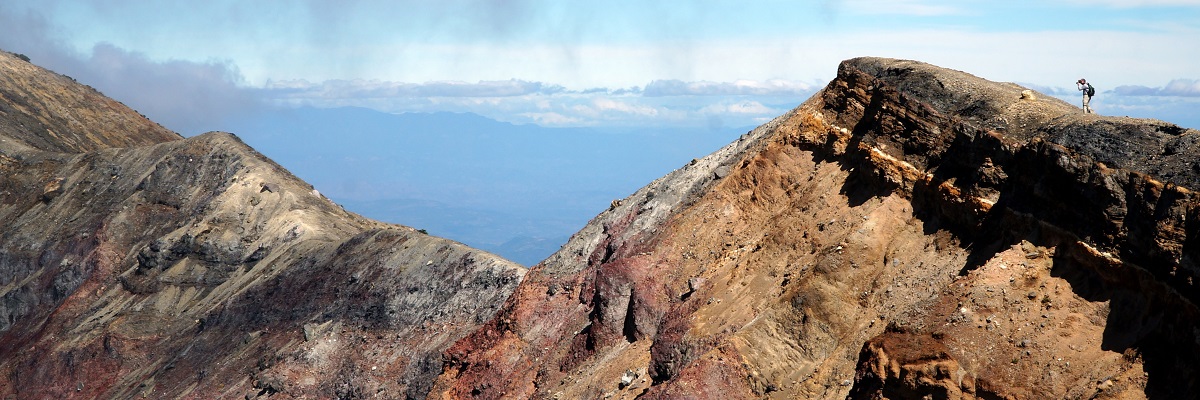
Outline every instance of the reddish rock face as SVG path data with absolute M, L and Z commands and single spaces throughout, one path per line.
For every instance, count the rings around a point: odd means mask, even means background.
M 0 291 L 0 398 L 287 398 L 424 397 L 441 370 L 441 351 L 490 318 L 523 277 L 525 269 L 498 257 L 405 227 L 376 222 L 348 213 L 230 134 L 213 132 L 184 140 L 110 100 L 97 101 L 95 92 L 3 53 L 0 57 L 0 95 L 18 100 L 0 105 Z
M 902 332 L 891 331 L 872 339 L 864 345 L 856 377 L 857 383 L 848 397 L 854 399 L 897 398 L 920 398 L 928 396 L 944 399 L 976 398 L 974 377 L 962 379 L 966 372 L 959 363 L 950 356 L 949 350 L 942 342 L 927 335 L 918 335 Z
M 865 58 L 843 61 L 836 79 L 806 103 L 714 153 L 655 181 L 596 217 L 555 254 L 528 272 L 496 257 L 401 226 L 382 224 L 347 213 L 229 134 L 211 133 L 184 140 L 56 75 L 0 54 L 0 94 L 17 99 L 0 110 L 0 296 L 0 396 L 7 398 L 865 398 L 1186 398 L 1197 392 L 1197 225 L 1197 132 L 1157 121 L 1095 116 L 1047 96 L 1022 96 L 1023 88 L 911 61 Z
M 799 108 L 745 135 L 741 139 L 654 182 L 597 217 L 556 254 L 535 267 L 491 322 L 450 347 L 432 398 L 911 398 L 1036 398 L 1185 396 L 1198 388 L 1194 378 L 1200 348 L 1190 335 L 1196 327 L 1194 230 L 1197 172 L 1187 164 L 1200 150 L 1190 146 L 1198 133 L 1161 122 L 1089 115 L 1048 96 L 1021 96 L 1023 88 L 911 61 L 865 58 L 843 62 L 837 79 Z

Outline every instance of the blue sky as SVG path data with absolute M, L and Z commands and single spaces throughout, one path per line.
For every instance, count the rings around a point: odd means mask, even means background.
M 33 62 L 94 87 L 187 137 L 214 129 L 233 132 L 350 209 L 376 219 L 428 228 L 430 232 L 530 264 L 553 252 L 582 223 L 640 186 L 802 103 L 834 77 L 840 61 L 861 55 L 920 60 L 993 80 L 1014 82 L 1078 104 L 1074 82 L 1083 76 L 1098 87 L 1091 106 L 1101 114 L 1156 118 L 1200 129 L 1200 0 L 902 0 L 722 1 L 352 0 L 0 0 L 0 49 L 27 55 Z M 389 113 L 470 112 L 511 125 L 455 114 L 380 114 L 347 105 Z M 507 131 L 503 146 L 477 138 Z M 486 132 L 461 132 L 445 127 L 470 123 Z M 442 119 L 421 126 L 402 120 Z
M 187 135 L 220 128 L 221 118 L 265 105 L 362 106 L 388 112 L 469 111 L 507 122 L 562 126 L 738 126 L 759 124 L 797 105 L 832 78 L 840 60 L 863 55 L 916 59 L 999 81 L 1011 81 L 1075 101 L 1074 80 L 1084 76 L 1100 88 L 1093 105 L 1102 114 L 1153 117 L 1199 128 L 1195 113 L 1200 101 L 1200 0 L 978 1 L 973 0 L 819 1 L 630 1 L 591 2 L 514 0 L 480 1 L 253 1 L 7 0 L 0 4 L 0 48 L 28 55 L 36 63 L 81 80 Z

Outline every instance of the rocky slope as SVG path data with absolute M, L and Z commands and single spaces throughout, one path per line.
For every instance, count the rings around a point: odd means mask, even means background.
M 840 64 L 837 78 L 802 106 L 747 134 L 738 141 L 657 180 L 595 218 L 554 255 L 533 268 L 496 316 L 450 348 L 430 398 L 999 398 L 1190 398 L 1199 390 L 1200 341 L 1196 301 L 1198 213 L 1195 189 L 1200 183 L 1200 134 L 1165 122 L 1084 114 L 1069 104 L 1020 87 L 912 61 L 860 57 Z
M 32 150 L 78 153 L 106 148 L 148 145 L 182 138 L 177 134 L 166 129 L 91 88 L 76 83 L 72 78 L 47 71 L 22 60 L 7 52 L 0 51 L 0 65 L 5 73 L 0 75 L 0 143 L 7 151 Z
M 295 398 L 424 397 L 441 369 L 441 351 L 489 319 L 525 274 L 523 268 L 505 260 L 407 227 L 377 223 L 347 212 L 230 134 L 216 132 L 184 139 L 90 89 L 4 53 L 0 55 L 0 301 L 0 398 Z
M 694 161 L 620 201 L 589 223 L 555 254 L 528 272 L 505 260 L 402 226 L 382 224 L 348 213 L 231 135 L 217 132 L 184 139 L 101 94 L 6 54 L 0 54 L 0 341 L 0 398 L 922 398 L 1190 398 L 1200 390 L 1197 261 L 1200 132 L 1158 121 L 1088 115 L 1061 101 L 1019 87 L 913 61 L 861 57 L 841 63 L 836 79 L 809 101 L 713 154 Z

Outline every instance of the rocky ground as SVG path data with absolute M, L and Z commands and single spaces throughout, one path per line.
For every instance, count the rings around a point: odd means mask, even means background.
M 1198 132 L 1160 121 L 1098 116 L 1031 90 L 913 61 L 872 58 L 846 60 L 826 88 L 794 110 L 652 183 L 598 215 L 556 253 L 527 272 L 506 260 L 402 226 L 377 223 L 346 212 L 228 133 L 210 133 L 185 140 L 89 89 L 5 54 L 0 55 L 0 221 L 6 221 L 0 239 L 0 396 L 7 398 L 843 398 L 991 398 L 1194 398 L 1200 347 L 1197 306 L 1197 187 L 1200 183 Z
M 444 398 L 1040 398 L 1176 398 L 1194 393 L 1197 352 L 1194 276 L 1194 204 L 1196 133 L 1159 121 L 1086 115 L 1066 103 L 1011 84 L 991 82 L 960 72 L 911 61 L 865 58 L 843 62 L 836 80 L 803 105 L 714 154 L 694 162 L 653 183 L 596 218 L 555 255 L 534 268 L 494 320 L 449 349 L 447 367 L 433 390 Z
M 0 91 L 5 101 L 0 109 L 0 305 L 0 398 L 378 398 L 423 397 L 441 369 L 441 351 L 489 318 L 520 281 L 526 270 L 507 260 L 403 226 L 383 224 L 349 213 L 228 133 L 215 132 L 184 139 L 88 88 L 6 54 L 0 54 Z

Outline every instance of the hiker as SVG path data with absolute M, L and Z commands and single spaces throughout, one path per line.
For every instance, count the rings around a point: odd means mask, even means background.
M 1093 113 L 1093 112 L 1089 105 L 1091 97 L 1094 95 L 1095 91 L 1093 86 L 1084 79 L 1082 78 L 1077 81 L 1077 89 L 1083 92 L 1082 103 L 1084 112 L 1087 113 Z

